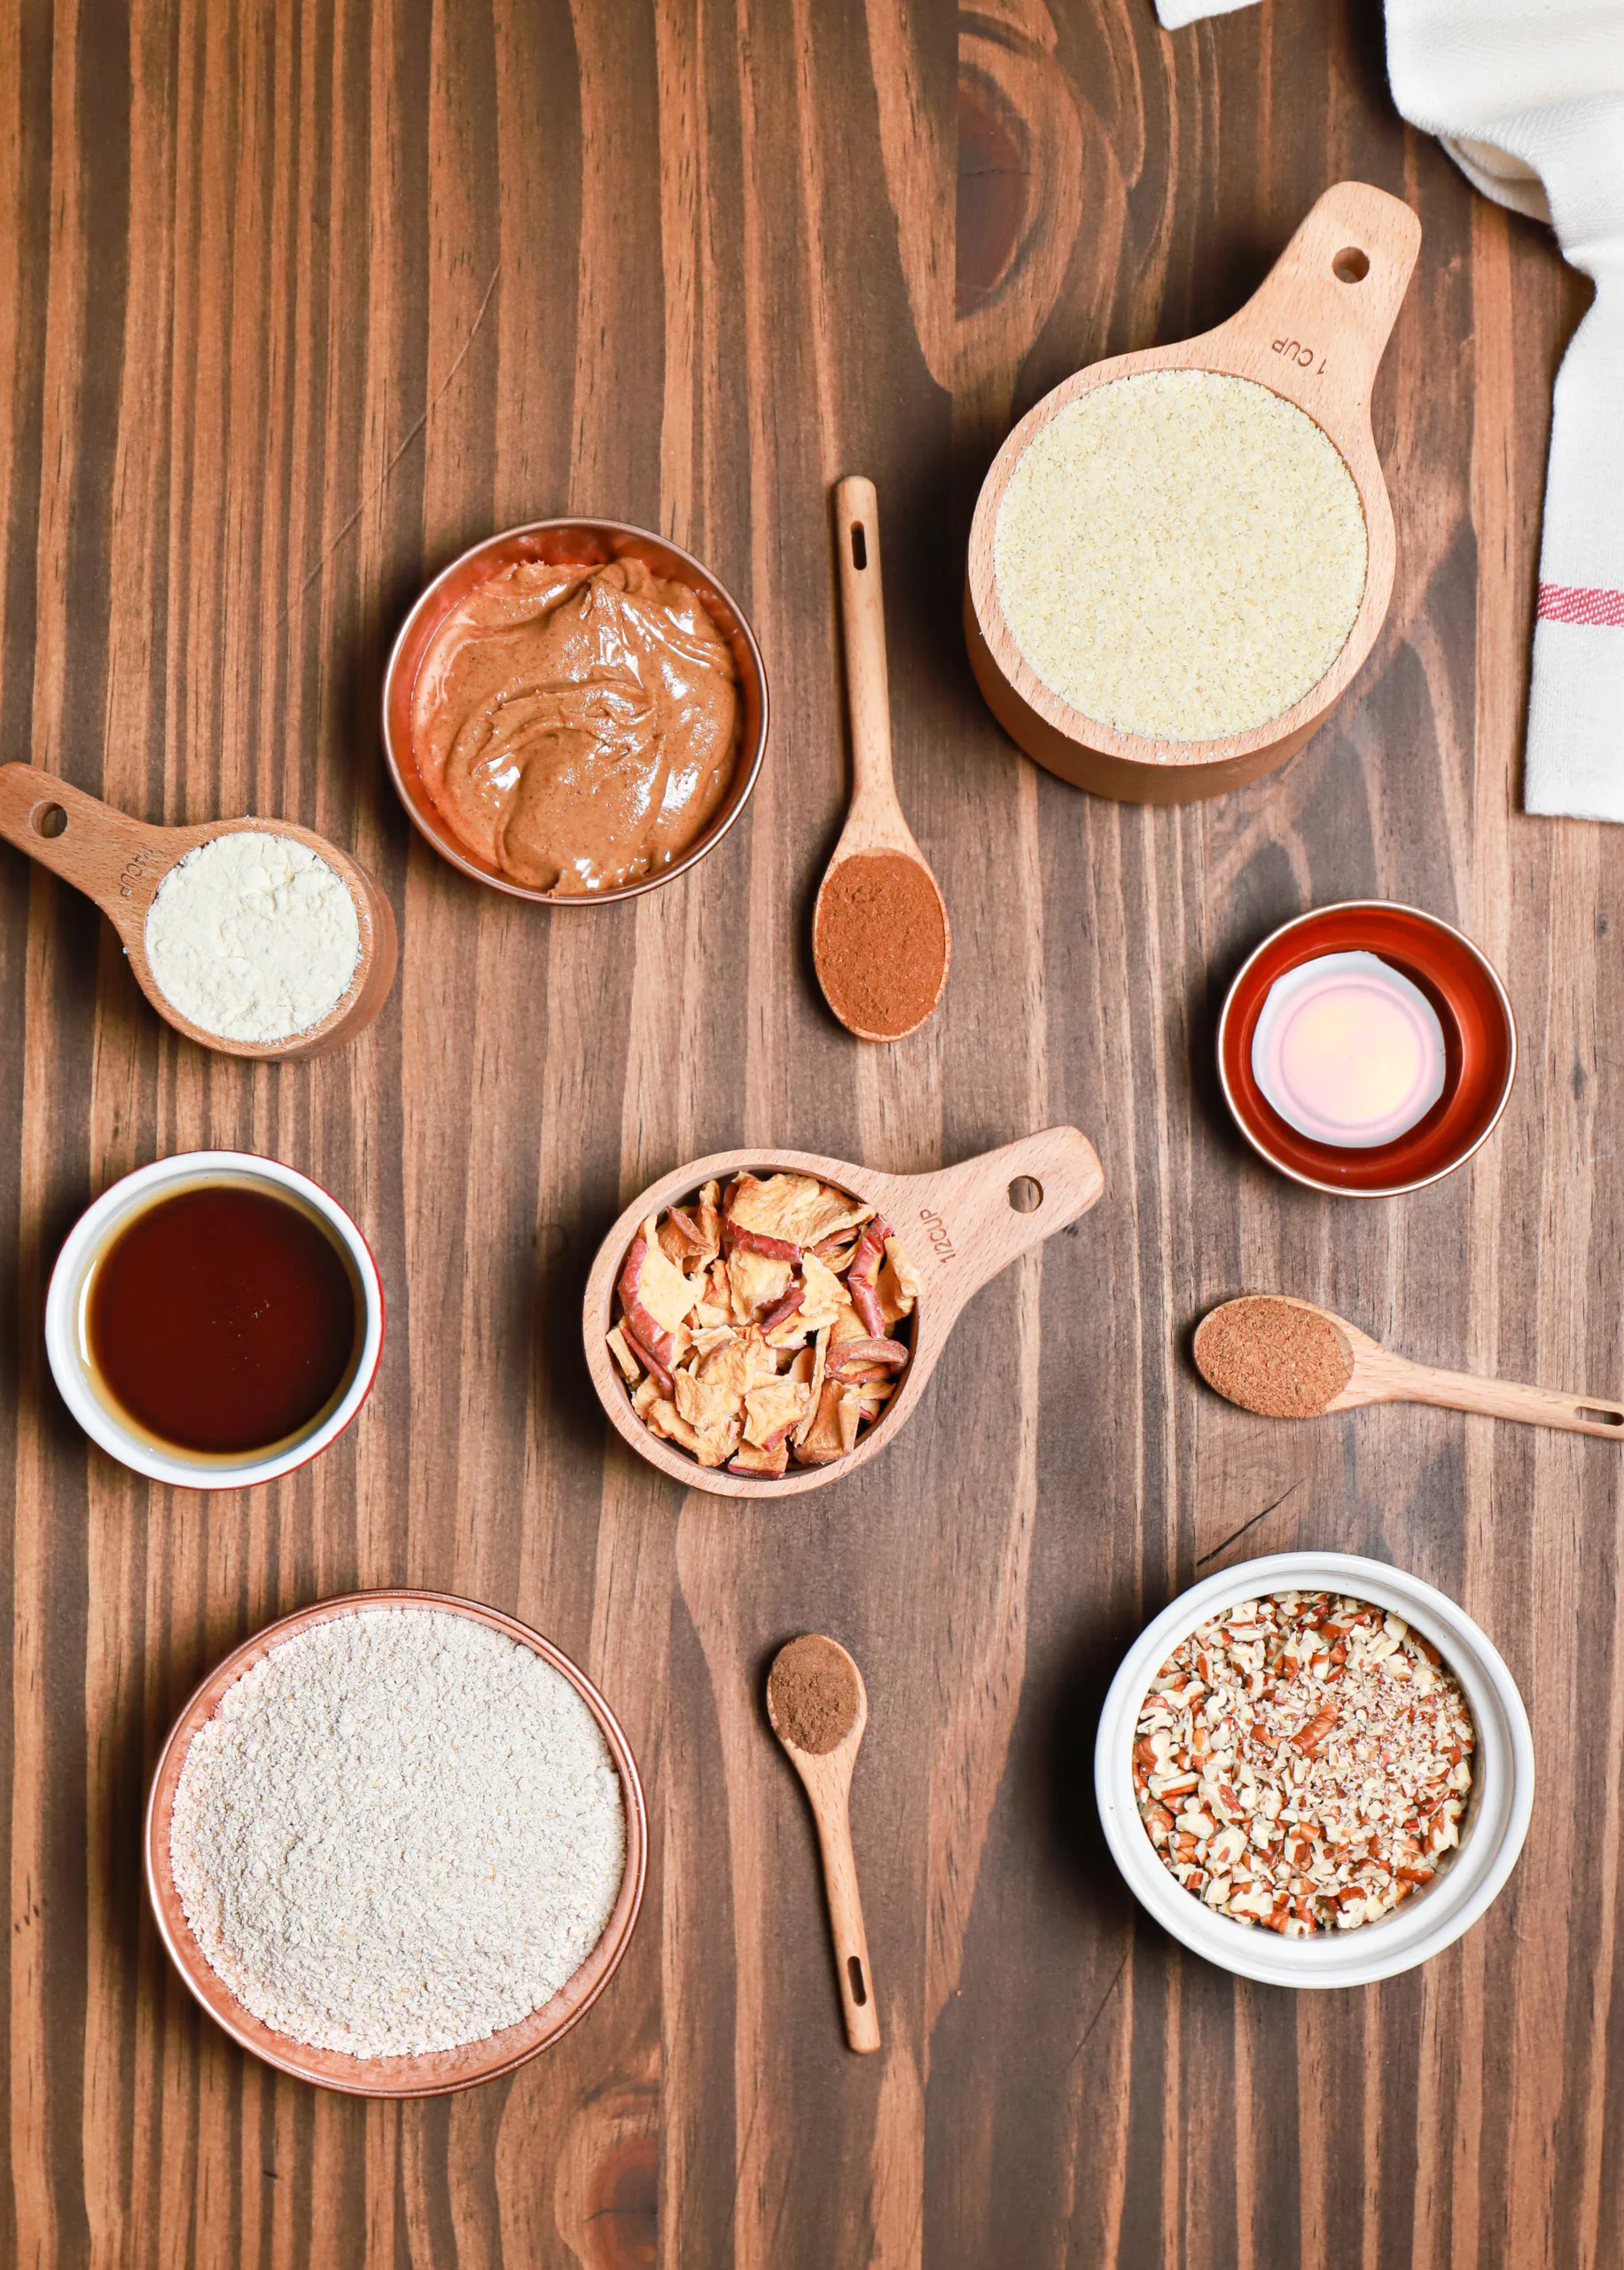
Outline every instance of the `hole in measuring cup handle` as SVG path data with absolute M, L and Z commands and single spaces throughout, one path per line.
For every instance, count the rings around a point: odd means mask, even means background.
M 1011 1182 L 1008 1190 L 1009 1203 L 1014 1210 L 1025 1214 L 1035 1211 L 1043 1202 L 1042 1186 L 1034 1177 L 1019 1176 Z
M 868 1998 L 861 1961 L 856 1955 L 847 1957 L 847 1968 L 853 2000 L 859 2008 L 866 2005 Z
M 35 807 L 30 814 L 30 823 L 35 834 L 48 840 L 54 840 L 65 833 L 68 824 L 67 813 L 63 806 L 54 802 L 48 802 Z
M 1361 247 L 1350 246 L 1343 248 L 1336 254 L 1331 263 L 1333 275 L 1342 283 L 1351 285 L 1363 281 L 1370 272 L 1370 262 L 1367 254 Z
M 1596 1406 L 1581 1405 L 1574 1414 L 1580 1419 L 1616 1430 L 1624 1429 L 1624 1413 Z
M 854 568 L 860 572 L 865 570 L 867 566 L 865 533 L 862 522 L 855 521 L 851 523 L 850 531 L 851 551 Z

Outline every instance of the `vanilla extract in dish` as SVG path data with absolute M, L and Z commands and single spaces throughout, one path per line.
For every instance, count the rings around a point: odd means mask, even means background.
M 1431 998 L 1407 975 L 1376 954 L 1359 951 L 1323 954 L 1285 972 L 1269 988 L 1251 1044 L 1253 1076 L 1268 1103 L 1299 1134 L 1331 1147 L 1368 1149 L 1395 1141 L 1419 1123 L 1444 1093 L 1448 1047 L 1442 1024 Z
M 157 1200 L 121 1227 L 95 1265 L 89 1290 L 85 1328 L 90 1359 L 105 1391 L 140 1430 L 193 1455 L 230 1455 L 266 1449 L 300 1434 L 329 1407 L 354 1370 L 361 1310 L 353 1273 L 335 1241 L 312 1213 L 264 1185 L 230 1181 L 187 1187 Z

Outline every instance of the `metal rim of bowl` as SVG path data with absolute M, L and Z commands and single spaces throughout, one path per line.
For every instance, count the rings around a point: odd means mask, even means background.
M 1182 1591 L 1136 1635 L 1120 1663 L 1101 1712 L 1093 1762 L 1097 1808 L 1111 1855 L 1128 1889 L 1153 1921 L 1198 1957 L 1237 1976 L 1300 1991 L 1333 1991 L 1366 1984 L 1409 1970 L 1442 1952 L 1482 1918 L 1504 1888 L 1524 1845 L 1532 1815 L 1535 1767 L 1527 1710 L 1508 1666 L 1481 1626 L 1448 1595 L 1396 1565 L 1329 1548 L 1263 1555 L 1216 1572 Z M 1461 1846 L 1428 1890 L 1370 1925 L 1292 1940 L 1212 1913 L 1168 1872 L 1145 1832 L 1132 1788 L 1131 1748 L 1138 1710 L 1159 1665 L 1191 1631 L 1223 1604 L 1284 1591 L 1335 1589 L 1398 1612 L 1435 1646 L 1463 1686 L 1478 1736 L 1480 1765 Z M 1472 1836 L 1480 1827 L 1492 1841 L 1472 1851 Z M 1471 1853 L 1472 1870 L 1456 1880 Z
M 698 558 L 675 542 L 641 526 L 583 515 L 567 514 L 517 525 L 479 540 L 442 567 L 419 593 L 396 634 L 383 677 L 380 707 L 383 748 L 389 777 L 406 814 L 421 836 L 441 857 L 475 881 L 530 903 L 573 907 L 621 903 L 674 881 L 694 866 L 725 838 L 751 801 L 764 760 L 770 725 L 770 693 L 764 662 L 750 622 L 727 586 Z M 708 584 L 731 611 L 747 650 L 761 692 L 761 722 L 753 753 L 741 747 L 736 763 L 744 771 L 743 782 L 721 823 L 712 823 L 681 857 L 659 872 L 604 891 L 567 893 L 534 888 L 488 869 L 457 847 L 448 824 L 441 834 L 430 826 L 408 787 L 390 724 L 390 701 L 402 657 L 414 630 L 445 583 L 480 555 L 517 540 L 568 528 L 599 532 L 610 542 L 623 537 L 654 545 L 682 561 L 692 572 L 700 598 Z
M 173 1720 L 155 1760 L 143 1814 L 143 1861 L 148 1901 L 159 1936 L 179 1976 L 204 2012 L 241 2047 L 272 2067 L 312 2086 L 353 2095 L 394 2101 L 445 2094 L 504 2077 L 550 2047 L 577 2024 L 613 1979 L 634 1935 L 646 1887 L 648 1845 L 646 1800 L 634 1752 L 617 1718 L 594 1683 L 564 1651 L 515 1616 L 461 1596 L 403 1587 L 380 1587 L 318 1601 L 261 1627 L 205 1672 Z M 172 1757 L 183 1736 L 186 1747 L 238 1679 L 275 1646 L 342 1615 L 395 1607 L 416 1607 L 464 1615 L 528 1647 L 566 1679 L 586 1703 L 611 1752 L 621 1789 L 626 1820 L 626 1858 L 621 1883 L 603 1934 L 558 1993 L 564 1993 L 613 1934 L 608 1956 L 590 1988 L 550 2029 L 483 2070 L 411 2083 L 376 2078 L 378 2065 L 458 2055 L 457 2050 L 402 2054 L 398 2059 L 361 2057 L 299 2043 L 254 2017 L 214 1969 L 186 1922 L 166 1848 L 160 1853 L 158 1814 Z M 172 1928 L 159 1886 L 166 1883 L 181 1914 L 181 1935 Z M 343 2060 L 355 2070 L 312 2071 L 312 2059 Z M 208 1710 L 191 1723 L 211 1690 L 215 1690 Z M 185 1761 L 183 1749 L 172 1778 L 176 1786 Z M 170 1789 L 165 1825 L 174 1803 Z
M 1464 932 L 1443 918 L 1405 902 L 1368 897 L 1333 902 L 1309 910 L 1276 927 L 1249 954 L 1228 988 L 1217 1025 L 1215 1048 L 1219 1082 L 1232 1120 L 1250 1147 L 1274 1170 L 1306 1188 L 1338 1197 L 1368 1201 L 1386 1199 L 1425 1189 L 1468 1163 L 1494 1131 L 1510 1102 L 1519 1060 L 1519 1037 L 1515 1016 L 1506 988 L 1493 963 Z M 1331 915 L 1366 909 L 1407 914 L 1456 940 L 1487 976 L 1504 1019 L 1510 1049 L 1505 1078 L 1493 1110 L 1472 1141 L 1448 1162 L 1428 1175 L 1378 1187 L 1355 1188 L 1309 1175 L 1284 1162 L 1258 1137 L 1238 1106 L 1224 1064 L 1224 1043 L 1234 1000 L 1254 964 L 1277 941 L 1298 928 Z

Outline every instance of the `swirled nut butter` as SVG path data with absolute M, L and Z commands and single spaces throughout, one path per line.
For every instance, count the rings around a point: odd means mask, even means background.
M 574 895 L 605 891 L 661 871 L 687 851 L 705 830 L 725 794 L 738 757 L 739 708 L 737 670 L 731 652 L 696 591 L 629 558 L 604 565 L 519 561 L 480 583 L 443 621 L 424 656 L 412 699 L 412 746 L 421 777 L 445 821 L 468 849 L 521 884 Z

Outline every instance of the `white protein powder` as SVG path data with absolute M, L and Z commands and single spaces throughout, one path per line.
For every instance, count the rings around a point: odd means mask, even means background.
M 188 851 L 162 881 L 147 914 L 144 942 L 154 978 L 168 1000 L 192 1023 L 222 1037 L 254 1044 L 286 1040 L 317 1025 L 335 1009 L 350 985 L 361 953 L 360 928 L 355 903 L 341 875 L 300 841 L 266 830 L 243 829 L 223 834 Z
M 1363 599 L 1369 544 L 1358 489 L 1339 450 L 1315 421 L 1293 404 L 1252 380 L 1192 370 L 1129 376 L 1085 392 L 1057 415 L 1019 457 L 1000 505 L 994 541 L 995 580 L 1013 640 L 1036 675 L 1075 709 L 1117 729 L 1167 740 L 1202 740 L 1250 730 L 1287 711 L 1324 676 L 1344 647 Z
M 569 1681 L 530 1649 L 468 1616 L 434 1609 L 358 1610 L 312 1627 L 275 1648 L 230 1688 L 191 1745 L 177 1785 L 169 1842 L 174 1876 L 189 1922 L 210 1965 L 243 2005 L 270 2027 L 303 2043 L 367 2055 L 426 2052 L 482 2039 L 544 2005 L 577 1969 L 602 1935 L 620 1889 L 627 1851 L 619 1773 L 592 1712 Z

